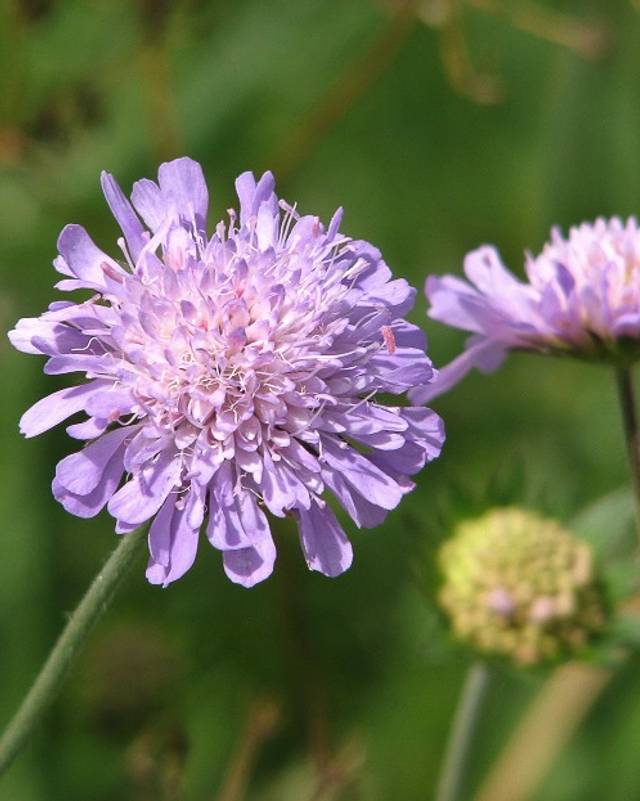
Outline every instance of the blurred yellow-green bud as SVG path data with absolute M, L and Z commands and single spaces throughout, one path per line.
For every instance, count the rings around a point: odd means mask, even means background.
M 595 571 L 590 547 L 555 522 L 519 508 L 497 508 L 478 518 L 461 523 L 450 540 L 443 545 L 439 555 L 440 565 L 444 579 L 440 599 L 457 637 L 483 652 L 506 656 L 520 665 L 533 665 L 570 655 L 582 649 L 603 626 L 606 618 L 603 593 Z

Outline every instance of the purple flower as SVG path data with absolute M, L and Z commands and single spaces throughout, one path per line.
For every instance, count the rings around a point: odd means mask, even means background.
M 87 418 L 66 428 L 70 435 L 89 444 L 58 464 L 52 493 L 71 514 L 92 518 L 106 505 L 123 534 L 150 520 L 148 580 L 166 586 L 191 568 L 205 517 L 207 539 L 223 553 L 224 569 L 231 580 L 249 587 L 271 575 L 276 555 L 267 515 L 295 517 L 308 567 L 334 577 L 351 565 L 352 547 L 324 495 L 327 488 L 359 527 L 376 527 L 414 486 L 408 478 L 439 454 L 444 438 L 441 419 L 422 407 L 385 406 L 375 400 L 378 392 L 398 394 L 433 379 L 422 332 L 401 318 L 413 305 L 415 291 L 402 279 L 394 280 L 378 249 L 338 233 L 342 212 L 337 212 L 326 229 L 315 216 L 303 216 L 275 196 L 273 175 L 265 173 L 257 183 L 249 172 L 236 180 L 241 212 L 229 211 L 229 223 L 219 222 L 210 238 L 206 230 L 208 192 L 200 165 L 185 157 L 160 166 L 157 184 L 145 178 L 134 185 L 130 204 L 111 174 L 102 174 L 102 186 L 108 203 L 125 236 L 119 241 L 127 266 L 102 253 L 82 227 L 69 224 L 61 233 L 54 267 L 65 276 L 56 288 L 92 290 L 92 298 L 79 303 L 55 302 L 38 318 L 22 319 L 8 336 L 19 351 L 47 355 L 46 374 L 83 373 L 87 381 L 41 399 L 21 417 L 21 431 L 29 438 L 82 411 Z
M 496 249 L 485 245 L 467 255 L 463 268 L 469 282 L 453 276 L 428 276 L 425 291 L 431 304 L 429 316 L 451 326 L 472 332 L 464 352 L 441 371 L 434 382 L 409 392 L 413 403 L 424 403 L 449 390 L 473 367 L 488 373 L 500 365 L 508 350 L 517 349 L 559 355 L 571 355 L 587 359 L 627 363 L 640 357 L 637 341 L 640 337 L 640 230 L 635 219 L 630 217 L 624 224 L 619 218 L 601 219 L 571 228 L 567 240 L 558 229 L 552 229 L 551 240 L 537 257 L 527 254 L 525 266 L 528 284 L 517 280 L 502 264 Z

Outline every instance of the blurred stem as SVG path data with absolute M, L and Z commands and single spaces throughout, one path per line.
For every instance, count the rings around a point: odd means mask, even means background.
M 640 544 L 640 436 L 638 425 L 632 376 L 629 368 L 617 367 L 616 372 L 616 380 L 630 467 L 633 491 L 637 534 Z
M 555 671 L 542 688 L 519 723 L 473 801 L 527 801 L 531 799 L 556 759 L 574 734 L 612 677 L 611 671 L 599 666 L 569 662 Z
M 460 801 L 477 726 L 490 683 L 490 669 L 485 662 L 475 662 L 469 670 L 460 697 L 454 719 L 437 788 L 436 801 Z
M 135 555 L 145 542 L 145 532 L 141 529 L 124 536 L 92 583 L 76 609 L 71 615 L 66 625 L 16 714 L 7 727 L 0 739 L 0 776 L 6 771 L 27 741 L 44 714 L 56 697 L 75 657 L 79 652 L 100 616 L 104 612 L 129 568 L 135 560 Z

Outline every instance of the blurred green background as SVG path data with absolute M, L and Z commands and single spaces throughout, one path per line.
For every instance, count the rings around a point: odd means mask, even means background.
M 58 230 L 71 220 L 85 225 L 102 247 L 116 255 L 116 227 L 98 191 L 99 171 L 108 168 L 127 189 L 139 176 L 153 176 L 161 160 L 186 153 L 204 164 L 217 220 L 233 202 L 233 180 L 240 171 L 274 169 L 281 195 L 327 220 L 337 205 L 346 207 L 344 232 L 377 243 L 395 272 L 421 288 L 427 272 L 459 272 L 465 251 L 491 241 L 518 272 L 524 248 L 540 249 L 551 225 L 640 212 L 640 9 L 632 1 L 598 0 L 537 4 L 515 0 L 435 0 L 411 4 L 365 0 L 175 0 L 4 0 L 0 13 L 0 318 L 5 331 L 20 317 L 38 314 L 54 296 L 52 262 Z M 433 554 L 441 535 L 441 508 L 461 510 L 472 496 L 491 504 L 490 477 L 517 475 L 508 498 L 569 521 L 585 504 L 625 484 L 626 464 L 612 378 L 604 368 L 517 355 L 491 377 L 476 375 L 434 405 L 445 419 L 449 436 L 443 456 L 418 478 L 418 487 L 377 531 L 351 532 L 357 556 L 352 570 L 335 581 L 308 572 L 291 535 L 283 538 L 275 577 L 249 592 L 224 578 L 218 554 L 205 543 L 193 571 L 165 591 L 146 585 L 141 562 L 100 625 L 42 729 L 0 785 L 1 801 L 288 801 L 432 799 L 452 712 L 470 658 L 444 638 L 434 610 Z M 74 445 L 61 430 L 25 443 L 16 430 L 21 411 L 59 384 L 41 375 L 39 361 L 14 352 L 0 344 L 2 370 L 0 622 L 0 714 L 7 721 L 71 610 L 115 542 L 109 516 L 83 522 L 65 514 L 49 495 L 54 465 Z M 629 801 L 640 796 L 640 677 L 635 660 L 617 673 L 534 796 L 537 801 Z M 509 729 L 546 677 L 501 671 L 493 685 L 468 783 L 468 799 L 507 738 Z M 464 336 L 424 319 L 426 302 L 420 292 L 413 319 L 425 323 L 435 364 L 443 364 L 461 348 Z

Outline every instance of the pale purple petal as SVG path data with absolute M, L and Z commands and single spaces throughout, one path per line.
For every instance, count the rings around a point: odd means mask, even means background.
M 101 185 L 107 202 L 125 237 L 131 258 L 135 264 L 146 242 L 143 227 L 133 208 L 114 177 L 104 170 L 101 175 Z
M 244 549 L 224 551 L 223 556 L 223 563 L 225 572 L 228 578 L 233 582 L 249 588 L 269 577 L 272 573 L 276 557 L 276 550 L 271 535 L 255 545 Z
M 122 448 L 125 439 L 133 433 L 130 428 L 121 428 L 105 434 L 78 453 L 65 457 L 56 467 L 56 478 L 59 484 L 71 493 L 82 495 L 86 495 L 93 491 L 101 480 L 107 464 L 118 449 Z
M 184 157 L 161 165 L 158 174 L 160 189 L 166 201 L 168 207 L 175 209 L 178 215 L 188 222 L 194 219 L 198 230 L 205 230 L 208 205 L 208 192 L 201 166 L 190 158 Z
M 108 508 L 109 512 L 117 519 L 132 525 L 138 525 L 146 521 L 156 513 L 168 495 L 178 482 L 181 470 L 180 460 L 175 453 L 168 451 L 161 454 L 155 462 L 125 484 L 113 497 L 109 503 Z
M 326 505 L 321 509 L 317 504 L 313 504 L 309 511 L 299 510 L 300 528 L 300 539 L 305 558 L 310 569 L 331 577 L 338 576 L 351 566 L 353 557 L 352 547 L 349 541 L 331 509 Z
M 117 450 L 104 469 L 100 482 L 88 495 L 80 495 L 69 492 L 66 488 L 61 485 L 57 478 L 54 478 L 52 486 L 53 495 L 63 506 L 71 514 L 84 518 L 91 518 L 98 514 L 105 506 L 116 490 L 123 474 L 123 467 L 121 454 Z
M 97 247 L 83 227 L 75 224 L 70 224 L 65 227 L 59 237 L 57 245 L 60 253 L 74 276 L 78 278 L 82 285 L 99 288 L 103 288 L 105 284 L 105 268 L 118 275 L 124 275 L 123 271 L 116 263 Z
M 64 420 L 73 414 L 83 409 L 90 398 L 105 386 L 105 381 L 95 381 L 84 385 L 62 389 L 40 400 L 24 413 L 20 421 L 20 431 L 25 437 L 30 438 L 46 431 Z
M 501 343 L 488 340 L 481 340 L 466 350 L 445 367 L 439 370 L 436 379 L 423 387 L 416 387 L 408 392 L 410 400 L 413 404 L 420 404 L 427 403 L 445 393 L 453 387 L 474 367 L 486 373 L 491 372 L 499 367 L 506 356 L 507 350 Z

